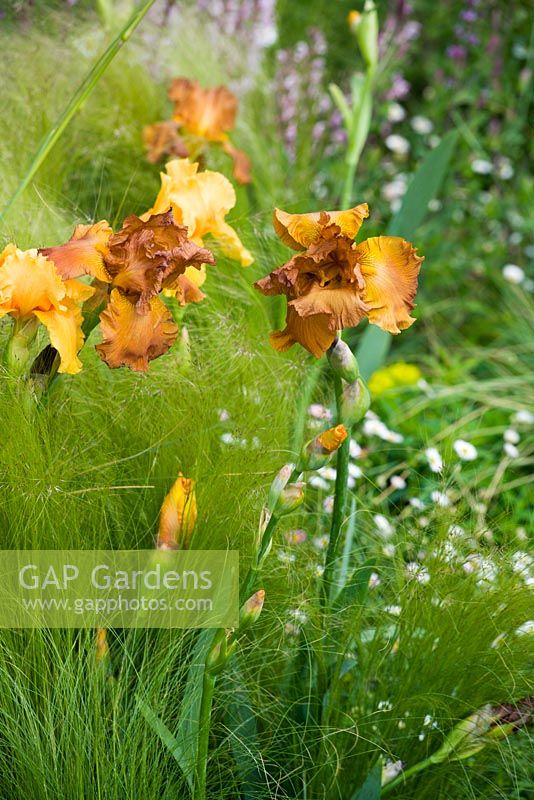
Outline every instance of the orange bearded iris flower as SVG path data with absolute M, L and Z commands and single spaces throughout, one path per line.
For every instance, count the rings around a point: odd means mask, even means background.
M 124 221 L 122 229 L 114 234 L 105 221 L 89 226 L 78 226 L 72 238 L 66 244 L 41 251 L 48 254 L 61 274 L 72 276 L 90 274 L 95 277 L 101 301 L 110 300 L 100 317 L 103 341 L 96 349 L 103 360 L 112 368 L 127 366 L 134 371 L 147 371 L 149 361 L 167 352 L 177 337 L 178 329 L 169 310 L 157 295 L 164 291 L 176 296 L 180 303 L 197 302 L 204 297 L 199 288 L 202 282 L 204 264 L 215 264 L 214 254 L 190 240 L 185 226 L 176 223 L 170 210 L 165 213 L 155 214 L 144 220 L 132 215 Z M 103 291 L 106 284 L 111 284 L 111 295 Z
M 223 86 L 212 87 L 204 90 L 197 81 L 182 78 L 173 80 L 168 92 L 169 97 L 174 104 L 173 117 L 172 122 L 157 123 L 144 129 L 144 138 L 149 160 L 155 163 L 164 155 L 193 156 L 198 157 L 205 143 L 214 143 L 221 144 L 234 163 L 234 176 L 242 184 L 250 183 L 250 162 L 245 153 L 236 149 L 231 143 L 228 137 L 228 132 L 234 129 L 238 105 L 237 99 L 232 92 Z
M 209 234 L 220 244 L 221 250 L 227 257 L 240 261 L 242 266 L 249 266 L 253 260 L 250 253 L 243 245 L 234 229 L 225 220 L 226 214 L 235 206 L 236 200 L 235 192 L 229 180 L 220 173 L 206 170 L 198 173 L 198 164 L 185 159 L 175 159 L 166 164 L 166 173 L 161 173 L 161 188 L 153 207 L 140 218 L 147 221 L 152 215 L 164 212 L 171 208 L 176 222 L 187 227 L 189 237 L 198 244 L 202 245 L 204 237 Z
M 75 278 L 84 275 L 90 275 L 101 281 L 110 282 L 104 264 L 104 260 L 107 253 L 107 243 L 113 232 L 107 221 L 103 220 L 91 225 L 77 225 L 69 241 L 63 245 L 39 249 L 39 253 L 49 258 L 53 261 L 58 272 L 63 279 Z
M 215 264 L 213 253 L 189 240 L 185 226 L 176 224 L 171 211 L 151 216 L 145 221 L 132 215 L 124 221 L 122 230 L 109 238 L 105 267 L 114 288 L 108 305 L 100 317 L 103 342 L 96 348 L 103 360 L 112 368 L 126 366 L 135 371 L 147 371 L 149 361 L 167 352 L 177 337 L 178 329 L 169 310 L 157 296 L 164 289 L 178 296 L 181 303 L 197 302 L 204 297 L 195 284 L 184 275 L 188 269 L 194 272 L 200 270 L 203 264 Z
M 47 328 L 51 345 L 58 351 L 60 358 L 59 372 L 73 374 L 79 372 L 82 365 L 77 355 L 83 344 L 81 304 L 93 294 L 94 288 L 74 279 L 63 280 L 53 262 L 36 250 L 21 251 L 10 243 L 0 255 L 0 317 L 9 314 L 22 324 L 34 318 L 38 320 Z
M 368 205 L 362 204 L 349 210 L 298 214 L 289 214 L 277 209 L 274 213 L 274 228 L 281 241 L 299 252 L 289 261 L 255 284 L 256 288 L 266 295 L 286 294 L 288 304 L 285 330 L 271 333 L 270 340 L 275 349 L 285 351 L 298 342 L 317 358 L 325 353 L 334 341 L 338 330 L 356 326 L 364 317 L 384 330 L 396 335 L 416 321 L 408 314 L 412 310 L 420 266 L 422 261 L 411 244 L 400 237 L 378 236 L 357 244 L 353 241 L 368 213 Z

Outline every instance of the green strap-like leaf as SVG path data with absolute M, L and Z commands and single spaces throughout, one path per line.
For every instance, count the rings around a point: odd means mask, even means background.
M 447 173 L 448 167 L 458 140 L 458 131 L 451 131 L 444 137 L 439 145 L 428 154 L 414 176 L 403 199 L 402 206 L 391 221 L 387 233 L 393 236 L 401 236 L 407 239 L 412 239 L 427 213 L 429 203 L 438 193 Z M 362 375 L 367 380 L 384 363 L 391 345 L 391 335 L 370 324 L 361 337 L 357 353 L 357 358 Z
M 199 733 L 199 716 L 204 672 L 205 660 L 217 631 L 213 629 L 205 629 L 200 633 L 194 648 L 183 697 L 178 724 L 176 731 L 173 735 L 146 702 L 139 698 L 137 702 L 138 707 L 148 723 L 157 734 L 176 760 L 189 785 L 193 789 Z
M 368 775 L 363 785 L 352 795 L 351 800 L 380 800 L 381 794 L 381 783 L 382 763 L 380 758 L 379 760 L 371 770 Z

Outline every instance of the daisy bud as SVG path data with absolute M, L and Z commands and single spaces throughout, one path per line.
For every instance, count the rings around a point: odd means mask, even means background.
M 261 614 L 263 608 L 265 597 L 265 589 L 260 589 L 253 594 L 243 605 L 240 610 L 240 628 L 248 627 L 254 624 Z
M 365 383 L 362 378 L 359 378 L 352 383 L 346 385 L 343 390 L 341 404 L 341 413 L 347 427 L 351 428 L 364 417 L 370 406 L 371 400 L 369 392 Z
M 361 53 L 367 66 L 372 69 L 375 67 L 378 61 L 378 18 L 375 3 L 371 0 L 365 0 L 363 14 L 356 11 L 350 11 L 348 18 L 349 27 L 356 36 Z
M 197 518 L 197 507 L 195 489 L 195 481 L 184 477 L 181 473 L 165 498 L 161 508 L 159 530 L 157 542 L 157 549 L 187 549 Z
M 347 344 L 337 337 L 327 353 L 329 363 L 334 372 L 340 377 L 348 383 L 354 382 L 359 376 L 359 368 L 355 357 Z

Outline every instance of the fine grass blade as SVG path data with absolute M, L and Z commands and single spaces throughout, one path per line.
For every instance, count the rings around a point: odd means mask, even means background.
M 439 145 L 426 157 L 413 178 L 403 199 L 402 206 L 392 219 L 388 228 L 387 234 L 412 239 L 427 213 L 429 202 L 437 195 L 444 180 L 458 139 L 458 131 L 451 131 L 444 137 Z M 369 325 L 361 338 L 357 353 L 357 357 L 362 375 L 367 380 L 384 363 L 391 345 L 391 335 L 373 325 Z
M 74 116 L 80 111 L 101 77 L 122 47 L 129 39 L 136 28 L 153 5 L 156 0 L 146 0 L 133 14 L 98 60 L 87 74 L 73 95 L 57 122 L 48 132 L 42 140 L 29 167 L 5 206 L 0 213 L 0 224 L 3 220 L 20 195 L 26 188 L 63 134 Z

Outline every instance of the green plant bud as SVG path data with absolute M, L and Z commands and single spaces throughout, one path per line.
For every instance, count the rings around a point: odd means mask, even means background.
M 347 344 L 341 339 L 336 337 L 335 341 L 329 349 L 327 355 L 329 363 L 333 371 L 340 377 L 348 383 L 354 382 L 359 376 L 359 368 L 355 357 Z
M 341 411 L 345 424 L 350 428 L 362 419 L 369 409 L 371 402 L 370 394 L 365 383 L 362 378 L 358 378 L 357 380 L 345 386 L 342 393 L 341 406 Z
M 226 630 L 222 639 L 215 643 L 206 660 L 205 665 L 207 671 L 213 675 L 219 674 L 224 668 L 235 649 L 236 641 L 232 631 Z
M 240 628 L 252 626 L 257 621 L 262 611 L 265 598 L 265 589 L 260 589 L 253 594 L 243 605 L 240 610 Z
M 282 516 L 293 512 L 301 505 L 304 499 L 305 482 L 295 482 L 287 485 L 281 492 L 274 510 L 275 516 Z
M 438 751 L 431 756 L 432 763 L 440 763 L 447 759 L 452 760 L 459 760 L 467 758 L 475 754 L 492 741 L 496 741 L 504 739 L 521 728 L 531 723 L 534 716 L 534 697 L 526 697 L 514 704 L 503 704 L 494 708 L 488 704 L 457 724 L 445 739 Z
M 361 54 L 368 68 L 374 69 L 378 62 L 378 17 L 375 4 L 372 0 L 365 0 L 363 12 L 351 11 L 349 15 L 348 20 L 351 31 L 355 34 Z
M 7 344 L 6 351 L 6 365 L 11 375 L 15 376 L 19 376 L 24 374 L 29 366 L 32 357 L 30 348 L 36 336 L 38 325 L 38 319 L 33 316 L 21 325 L 17 320 L 14 326 L 13 332 Z
M 282 467 L 274 479 L 270 487 L 267 505 L 268 510 L 272 512 L 275 508 L 281 493 L 287 484 L 293 472 L 295 465 L 289 463 Z

